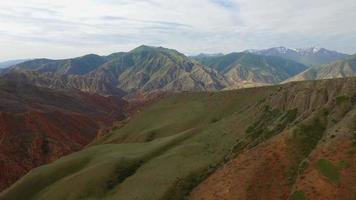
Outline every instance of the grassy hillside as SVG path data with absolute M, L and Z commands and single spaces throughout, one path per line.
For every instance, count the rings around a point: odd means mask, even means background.
M 281 192 L 283 197 L 269 199 L 285 199 L 295 190 L 294 185 L 298 183 L 300 176 L 295 169 L 319 147 L 319 143 L 331 141 L 327 131 L 343 120 L 348 122 L 354 115 L 354 111 L 356 79 L 293 83 L 280 86 L 264 87 L 222 92 L 176 94 L 163 99 L 133 116 L 123 127 L 114 129 L 111 133 L 97 139 L 86 149 L 63 158 L 51 164 L 40 167 L 33 170 L 9 189 L 0 194 L 0 199 L 126 199 L 178 199 L 191 198 L 201 199 L 200 196 L 214 197 L 214 188 L 218 188 L 218 192 L 229 193 L 215 185 L 200 183 L 204 180 L 208 181 L 231 161 L 245 155 L 263 161 L 270 157 L 262 152 L 268 152 L 272 149 L 282 149 L 286 159 L 282 163 L 285 168 L 267 174 L 262 184 L 270 183 L 272 189 L 280 185 L 281 181 L 289 181 L 282 191 L 264 190 L 260 193 L 256 192 L 260 187 L 257 183 L 262 181 L 257 178 L 259 173 L 269 172 L 266 164 L 256 164 L 256 171 L 249 172 L 250 176 L 242 176 L 237 179 L 239 183 L 250 183 L 245 191 L 254 199 L 262 199 L 262 195 Z M 228 199 L 246 199 L 246 195 L 237 193 L 237 196 L 224 196 Z M 286 149 L 277 142 L 280 138 L 284 138 L 289 142 Z M 339 136 L 346 138 L 351 137 L 347 131 L 339 131 Z M 356 169 L 353 164 L 341 172 L 348 174 L 350 169 Z M 345 194 L 349 195 L 353 191 L 346 187 Z M 245 166 L 232 167 L 237 172 Z M 349 157 L 344 157 L 345 162 L 351 163 Z M 340 99 L 336 103 L 336 96 L 346 96 Z M 301 189 L 304 193 L 308 196 L 307 189 Z M 235 181 L 231 181 L 229 186 L 234 186 Z M 272 177 L 276 178 L 275 182 L 270 182 Z M 218 178 L 216 184 L 223 183 Z M 342 182 L 343 175 L 337 179 Z M 289 162 L 288 155 L 293 155 Z M 327 166 L 326 172 L 330 171 Z

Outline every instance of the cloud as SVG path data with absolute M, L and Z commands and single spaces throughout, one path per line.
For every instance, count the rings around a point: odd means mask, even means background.
M 236 6 L 234 2 L 235 1 L 229 0 L 211 0 L 211 2 L 223 7 L 230 9 L 232 8 L 236 8 Z
M 78 0 L 74 1 L 66 0 L 14 0 L 3 2 L 0 6 L 0 41 L 5 51 L 1 52 L 0 59 L 31 57 L 69 57 L 89 53 L 107 54 L 116 51 L 125 51 L 142 44 L 165 46 L 187 53 L 212 52 L 225 52 L 238 51 L 250 48 L 264 48 L 275 46 L 301 47 L 314 45 L 351 53 L 356 51 L 356 30 L 353 22 L 356 17 L 356 0 L 342 0 L 338 1 L 330 0 L 235 0 L 130 0 Z

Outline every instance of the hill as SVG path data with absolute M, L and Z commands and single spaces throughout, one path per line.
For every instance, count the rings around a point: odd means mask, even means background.
M 253 85 L 274 84 L 278 83 L 307 69 L 307 67 L 299 63 L 289 60 L 278 57 L 266 56 L 243 52 L 241 53 L 233 53 L 225 55 L 211 56 L 199 56 L 194 58 L 206 66 L 214 69 L 224 75 L 229 83 L 229 86 L 233 88 L 246 86 L 246 84 L 251 83 Z
M 293 60 L 308 66 L 316 66 L 329 63 L 346 57 L 349 56 L 349 55 L 335 51 L 329 50 L 324 48 L 320 48 L 314 47 L 306 48 L 292 49 L 284 47 L 275 47 L 273 48 L 266 49 L 260 50 L 248 50 L 248 53 L 249 52 L 260 55 L 275 56 L 281 57 L 287 59 Z
M 310 68 L 297 75 L 290 78 L 285 81 L 286 82 L 297 81 L 309 80 L 328 79 L 337 78 L 352 77 L 356 75 L 356 55 L 355 55 L 324 65 Z
M 137 199 L 151 200 L 162 199 L 292 199 L 352 199 L 356 192 L 354 152 L 356 140 L 355 132 L 356 112 L 355 106 L 356 98 L 356 78 L 298 82 L 283 85 L 244 89 L 232 91 L 173 94 L 137 113 L 123 126 L 116 128 L 110 133 L 95 140 L 85 149 L 33 170 L 12 186 L 0 194 L 0 198 L 9 200 L 34 199 L 38 200 L 45 199 Z
M 92 95 L 77 91 L 62 91 L 37 87 L 24 82 L 9 80 L 2 78 L 0 81 L 0 190 L 6 188 L 33 168 L 56 160 L 60 157 L 81 149 L 95 138 L 99 130 L 107 126 L 111 126 L 114 121 L 126 118 L 126 110 L 127 102 L 117 97 L 104 97 L 97 95 Z

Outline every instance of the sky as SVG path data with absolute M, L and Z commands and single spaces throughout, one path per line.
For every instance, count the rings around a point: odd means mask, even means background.
M 277 46 L 283 46 L 294 48 L 317 46 L 352 54 L 356 52 L 356 0 L 50 0 L 0 0 L 0 60 L 47 57 L 48 58 L 67 58 L 92 53 L 103 55 L 121 51 L 128 51 L 142 44 L 172 48 L 189 55 L 201 53 L 225 53 L 250 49 L 262 49 Z

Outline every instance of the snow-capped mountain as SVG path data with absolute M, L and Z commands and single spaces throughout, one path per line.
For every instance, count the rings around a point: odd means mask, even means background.
M 245 50 L 248 52 L 261 55 L 274 56 L 282 57 L 285 58 L 289 59 L 302 63 L 306 65 L 319 65 L 329 63 L 334 61 L 345 57 L 349 55 L 335 51 L 317 47 L 299 48 L 274 47 L 274 48 L 265 49 L 259 50 Z

